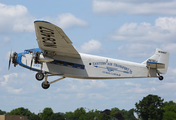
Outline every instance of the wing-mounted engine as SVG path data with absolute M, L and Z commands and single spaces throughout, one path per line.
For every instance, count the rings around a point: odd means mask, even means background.
M 51 62 L 55 60 L 53 59 L 45 56 L 44 58 L 44 55 L 39 52 L 36 52 L 34 59 L 35 60 L 34 63 L 37 64 L 37 63 L 40 64 L 45 62 L 46 63 L 47 62 Z
M 37 64 L 38 63 L 39 64 L 40 63 L 39 58 L 40 60 L 40 55 L 41 53 L 40 52 L 36 52 L 35 55 L 34 59 L 34 63 Z
M 31 62 L 31 64 L 30 69 L 32 67 L 33 61 L 34 59 L 34 64 L 41 64 L 41 70 L 43 66 L 43 63 L 51 62 L 55 60 L 54 59 L 47 57 L 44 56 L 43 53 L 39 52 L 33 52 Z

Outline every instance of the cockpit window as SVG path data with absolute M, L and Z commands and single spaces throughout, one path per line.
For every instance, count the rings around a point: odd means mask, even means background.
M 36 49 L 28 49 L 23 52 L 32 54 L 34 51 L 34 53 L 38 52 L 42 53 L 40 49 L 38 48 L 34 48 Z

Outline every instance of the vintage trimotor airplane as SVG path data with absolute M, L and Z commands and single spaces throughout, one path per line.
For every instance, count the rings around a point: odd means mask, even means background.
M 52 83 L 56 82 L 65 78 L 66 77 L 86 79 L 112 79 L 133 78 L 147 78 L 158 77 L 161 81 L 164 77 L 159 74 L 166 74 L 169 62 L 169 53 L 160 49 L 156 49 L 156 53 L 151 57 L 145 61 L 141 63 L 137 63 L 120 60 L 110 58 L 91 55 L 79 53 L 76 50 L 73 46 L 71 41 L 63 31 L 62 29 L 48 22 L 44 21 L 35 21 L 34 24 L 39 48 L 25 50 L 24 52 L 20 53 L 10 53 L 9 65 L 8 69 L 10 68 L 11 60 L 15 67 L 18 63 L 21 66 L 37 72 L 36 76 L 35 76 L 37 80 L 42 81 L 45 77 L 45 79 L 41 86 L 45 89 L 48 89 Z M 47 81 L 48 76 L 63 76 L 58 79 L 51 82 Z

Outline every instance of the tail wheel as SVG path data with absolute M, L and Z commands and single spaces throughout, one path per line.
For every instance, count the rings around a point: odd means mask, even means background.
M 165 78 L 162 76 L 157 77 L 160 79 L 158 80 L 162 80 L 161 81 Z
M 47 84 L 45 84 L 45 80 L 44 83 L 43 81 L 41 85 L 43 89 L 48 89 L 50 86 L 49 82 L 47 80 Z
M 44 74 L 40 72 L 38 72 L 35 77 L 37 77 L 35 78 L 39 81 L 43 80 L 44 76 Z

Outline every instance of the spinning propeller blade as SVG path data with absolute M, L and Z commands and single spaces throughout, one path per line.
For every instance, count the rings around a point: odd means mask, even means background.
M 12 56 L 11 53 L 12 55 L 12 50 L 11 50 L 9 58 L 9 62 L 8 71 L 10 68 Z
M 17 64 L 18 64 L 16 60 L 18 54 L 15 52 L 12 54 L 12 50 L 11 50 L 9 58 L 9 62 L 8 69 L 9 71 L 11 63 L 15 65 L 14 66 L 15 68 Z
M 31 70 L 33 62 L 34 56 L 35 56 L 34 49 L 36 48 L 33 48 L 32 56 L 31 61 L 30 70 Z
M 33 56 L 31 60 L 30 70 L 31 70 L 33 61 Z

